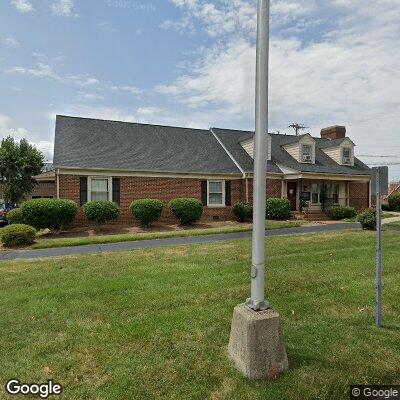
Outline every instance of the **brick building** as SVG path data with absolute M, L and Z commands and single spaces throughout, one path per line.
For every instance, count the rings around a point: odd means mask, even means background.
M 128 209 L 134 199 L 149 198 L 159 199 L 166 203 L 177 197 L 195 197 L 202 201 L 205 208 L 203 220 L 232 219 L 232 204 L 241 201 L 252 202 L 254 132 L 212 128 L 208 130 L 151 125 L 61 116 L 57 116 L 56 125 L 54 159 L 56 197 L 74 200 L 81 206 L 90 200 L 113 200 L 121 205 L 120 222 L 127 223 L 135 222 Z M 268 149 L 267 163 L 267 196 L 289 198 L 293 210 L 300 210 L 301 199 L 308 203 L 311 211 L 324 212 L 336 205 L 350 205 L 361 209 L 370 206 L 370 188 L 371 170 L 354 156 L 355 144 L 348 138 L 344 127 L 335 126 L 321 130 L 321 137 L 315 138 L 308 134 L 298 136 L 274 134 L 265 134 L 265 144 Z M 172 221 L 173 217 L 165 206 L 163 219 Z M 86 223 L 81 209 L 75 223 Z

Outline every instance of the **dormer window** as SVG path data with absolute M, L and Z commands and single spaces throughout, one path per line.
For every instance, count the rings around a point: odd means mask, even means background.
M 348 147 L 346 147 L 342 149 L 342 163 L 346 165 L 351 165 L 352 161 L 351 159 L 352 153 L 352 149 Z
M 302 145 L 302 161 L 307 163 L 311 163 L 312 161 L 312 146 L 310 145 Z

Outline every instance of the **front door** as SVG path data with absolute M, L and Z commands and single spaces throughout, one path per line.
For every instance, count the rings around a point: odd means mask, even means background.
M 291 207 L 292 211 L 296 211 L 297 201 L 297 182 L 287 182 L 287 197 L 291 204 Z

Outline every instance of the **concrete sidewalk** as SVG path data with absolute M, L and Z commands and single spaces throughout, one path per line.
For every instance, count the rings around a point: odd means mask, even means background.
M 86 254 L 93 254 L 141 249 L 194 244 L 198 244 L 251 238 L 251 232 L 237 232 L 233 233 L 208 235 L 203 236 L 148 240 L 118 243 L 89 245 L 32 250 L 17 250 L 0 252 L 0 260 L 37 259 L 42 258 L 79 255 Z M 321 225 L 306 227 L 288 228 L 272 230 L 267 231 L 266 236 L 276 236 L 302 234 L 360 229 L 360 224 L 356 223 L 336 223 L 338 224 Z

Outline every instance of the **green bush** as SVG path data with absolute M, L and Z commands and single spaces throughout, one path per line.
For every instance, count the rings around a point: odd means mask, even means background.
M 367 210 L 366 210 L 362 213 L 358 215 L 357 219 L 361 224 L 363 229 L 368 230 L 376 230 L 377 223 L 376 218 L 376 210 L 374 209 L 369 209 Z
M 392 210 L 389 204 L 382 204 L 382 211 L 384 211 L 388 212 L 392 211 Z
M 357 216 L 357 212 L 355 208 L 346 206 L 335 206 L 331 211 L 331 218 L 335 220 L 351 219 L 356 217 Z
M 24 221 L 21 209 L 19 207 L 8 212 L 6 216 L 8 224 L 23 224 L 24 222 Z
M 46 228 L 55 231 L 60 231 L 68 224 L 72 222 L 77 212 L 78 208 L 76 203 L 70 200 L 60 199 L 36 199 L 30 201 L 24 202 L 21 207 L 21 211 L 24 223 L 32 226 L 38 230 Z
M 286 199 L 276 198 L 269 198 L 266 202 L 266 218 L 276 220 L 285 220 L 290 218 L 291 214 L 291 206 L 290 201 Z
M 393 195 L 388 198 L 388 200 L 391 211 L 400 212 L 400 196 L 398 193 L 397 195 Z
M 118 218 L 120 214 L 120 208 L 118 204 L 114 202 L 106 201 L 93 201 L 85 204 L 83 207 L 85 215 L 90 222 L 96 223 L 96 225 L 100 225 L 108 221 L 114 220 Z
M 309 203 L 307 201 L 303 200 L 301 200 L 300 203 L 301 211 L 304 212 L 308 212 L 309 207 Z
M 36 234 L 36 230 L 31 226 L 23 224 L 13 224 L 9 225 L 2 229 L 1 234 L 1 241 L 4 246 L 8 247 L 23 246 L 27 246 L 33 244 L 35 239 Z
M 132 202 L 131 207 L 131 211 L 135 218 L 136 218 L 140 221 L 142 225 L 147 226 L 156 221 L 160 219 L 164 205 L 160 200 L 146 199 L 141 199 Z
M 253 208 L 251 204 L 242 202 L 237 202 L 233 207 L 232 211 L 238 221 L 241 222 L 252 219 L 253 213 Z
M 169 206 L 171 211 L 180 222 L 185 225 L 188 224 L 193 224 L 200 220 L 203 213 L 203 207 L 202 203 L 198 200 L 194 198 L 178 198 L 171 201 Z

